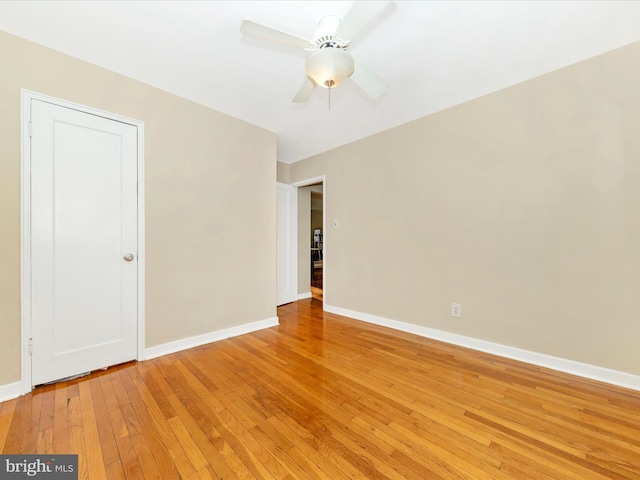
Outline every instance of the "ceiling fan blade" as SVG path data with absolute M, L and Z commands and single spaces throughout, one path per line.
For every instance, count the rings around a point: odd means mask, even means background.
M 307 77 L 304 82 L 292 100 L 293 103 L 306 103 L 309 99 L 313 92 L 315 88 L 315 84 L 310 80 Z
M 369 96 L 373 99 L 376 99 L 385 92 L 388 86 L 386 82 L 366 67 L 360 63 L 356 62 L 354 72 L 350 78 Z
M 269 27 L 249 20 L 243 20 L 240 27 L 241 32 L 246 35 L 259 38 L 289 46 L 304 49 L 310 47 L 310 40 Z
M 337 30 L 336 35 L 343 40 L 350 41 L 355 37 L 391 3 L 390 1 L 354 1 L 346 14 Z

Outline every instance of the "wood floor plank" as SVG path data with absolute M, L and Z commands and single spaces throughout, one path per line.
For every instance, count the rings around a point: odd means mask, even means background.
M 109 480 L 127 480 L 123 467 L 122 462 L 114 462 L 105 466 L 106 473 Z M 128 477 L 131 479 L 136 478 L 132 476 L 133 477 Z
M 279 326 L 142 362 L 125 364 L 78 379 L 37 388 L 32 393 L 0 404 L 0 452 L 5 453 L 78 453 L 80 478 L 98 479 L 313 480 L 369 479 L 416 480 L 640 480 L 640 392 L 625 389 L 358 321 L 321 311 L 321 302 L 312 298 L 278 308 Z
M 53 448 L 53 434 L 55 407 L 55 389 L 51 389 L 48 391 L 43 391 L 42 395 L 42 405 L 38 428 L 38 441 L 37 450 L 46 453 L 51 453 Z
M 91 452 L 84 460 L 87 470 L 87 477 L 93 480 L 107 479 L 105 465 L 103 450 L 98 431 L 98 426 L 94 406 L 99 406 L 99 401 L 93 398 L 91 391 L 91 383 L 96 383 L 96 379 L 79 383 L 79 391 L 83 438 L 84 446 L 86 452 Z
M 127 436 L 117 437 L 117 444 L 123 468 L 124 478 L 129 479 L 145 479 L 145 465 L 142 464 L 138 455 L 134 447 L 134 444 L 131 437 Z M 111 467 L 117 470 L 116 465 L 111 464 Z
M 208 462 L 193 439 L 186 427 L 178 417 L 172 417 L 168 422 L 176 438 L 183 447 L 189 461 L 196 471 L 203 469 L 208 465 Z
M 115 440 L 128 436 L 129 434 L 122 412 L 121 407 L 114 389 L 114 384 L 116 384 L 122 374 L 121 372 L 114 372 L 107 376 L 100 377 L 100 385 L 102 390 L 104 402 L 104 407 L 109 420 L 108 424 L 111 428 Z
M 132 429 L 130 439 L 137 458 L 144 471 L 145 478 L 162 480 L 167 479 L 179 479 L 180 475 L 172 457 L 162 441 L 158 437 L 155 427 L 145 414 L 140 414 L 136 413 L 141 430 Z M 130 406 L 134 409 L 137 402 L 135 402 Z M 126 411 L 129 407 L 123 407 Z
M 190 375 L 189 371 L 177 362 L 164 370 L 169 371 L 168 380 L 178 394 L 182 401 L 186 403 L 186 398 L 193 399 L 190 412 L 199 419 L 199 423 L 206 424 L 210 422 L 210 425 L 224 441 L 218 443 L 222 446 L 220 451 L 228 465 L 232 465 L 239 470 L 234 473 L 240 477 L 249 475 L 253 478 L 260 478 L 271 479 L 275 476 L 257 459 L 256 454 L 260 455 L 263 449 L 259 447 L 257 452 L 253 452 L 251 448 L 251 438 L 241 426 L 235 417 L 213 400 L 208 389 L 192 381 L 197 377 Z M 243 433 L 238 436 L 237 431 Z
M 107 478 L 110 478 L 108 472 L 109 472 L 107 467 L 114 463 L 118 463 L 120 461 L 117 448 L 114 431 L 105 398 L 103 384 L 100 378 L 96 378 L 95 381 L 89 382 L 89 387 L 91 391 L 91 396 L 94 407 L 95 420 L 100 448 Z
M 7 440 L 10 430 L 10 428 L 18 400 L 16 398 L 11 400 L 7 401 L 0 404 L 0 451 L 4 451 Z
M 21 437 L 20 446 L 20 454 L 35 450 L 38 440 L 38 431 L 42 408 L 43 395 L 35 395 L 30 403 L 28 413 L 24 418 L 24 425 Z
M 27 453 L 21 451 L 22 439 L 22 433 L 26 427 L 27 419 L 31 406 L 33 396 L 22 396 L 17 399 L 15 409 L 13 413 L 2 452 L 5 453 L 12 454 Z
M 551 456 L 565 460 L 567 464 L 571 464 L 576 473 L 581 479 L 600 478 L 601 475 L 607 478 L 613 478 L 617 479 L 621 477 L 600 465 L 587 461 L 580 453 L 576 454 L 560 445 L 547 443 L 543 440 L 540 440 L 535 432 L 531 431 L 525 431 L 520 427 L 487 414 L 483 412 L 479 413 L 467 411 L 466 415 L 485 425 L 485 427 L 501 431 L 511 437 L 518 438 L 530 448 L 535 448 L 545 452 Z
M 58 454 L 63 454 L 72 453 L 69 447 L 69 432 L 68 409 L 68 404 L 67 389 L 64 383 L 59 383 L 55 389 L 54 412 L 54 417 L 53 422 L 54 426 L 53 437 L 53 453 Z M 40 452 L 31 452 L 35 454 Z
M 79 394 L 73 394 L 68 400 L 68 410 L 67 414 L 68 424 L 68 429 L 69 451 L 65 453 L 74 453 L 78 454 L 78 477 L 84 479 L 89 479 L 90 475 L 89 464 L 91 461 L 90 455 L 87 455 L 87 445 L 85 440 L 82 417 L 81 400 Z M 101 456 L 102 452 L 95 452 Z
M 140 383 L 138 391 L 131 388 L 127 389 L 128 404 L 121 405 L 124 420 L 138 456 L 142 460 L 141 464 L 146 467 L 152 458 L 155 466 L 152 473 L 163 479 L 196 478 L 196 470 L 190 463 L 183 447 L 173 433 L 169 424 L 147 390 L 144 389 L 144 383 Z M 123 372 L 122 377 L 126 379 L 125 384 L 130 386 L 134 385 L 129 375 Z
M 290 458 L 286 452 L 294 446 L 289 440 L 271 425 L 263 415 L 257 414 L 257 410 L 250 405 L 251 399 L 245 397 L 243 388 L 239 385 L 237 377 L 233 374 L 225 378 L 217 376 L 215 380 L 226 387 L 218 390 L 211 396 L 210 401 L 219 403 L 215 410 L 222 413 L 226 410 L 241 423 L 243 428 L 247 429 L 255 440 L 249 438 L 247 442 L 254 452 L 262 461 L 271 463 L 276 471 L 281 474 L 280 469 L 274 461 L 281 464 L 287 471 L 291 471 L 295 478 L 317 478 L 315 477 L 308 477 L 307 472 L 303 472 Z M 273 458 L 265 457 L 256 446 L 256 442 L 268 450 Z M 220 363 L 217 370 L 224 370 L 225 363 Z M 269 438 L 268 442 L 260 441 Z M 196 368 L 197 360 L 192 368 Z M 235 431 L 242 434 L 236 429 Z
M 229 480 L 237 480 L 237 477 L 226 463 L 224 459 L 217 448 L 222 439 L 208 424 L 208 420 L 202 421 L 198 421 L 173 392 L 168 384 L 165 384 L 166 379 L 158 367 L 149 373 L 157 380 L 158 385 L 163 392 L 171 392 L 165 397 L 171 406 L 171 410 L 175 412 L 175 415 L 180 417 L 186 426 L 211 467 L 213 474 L 217 477 Z M 159 391 L 148 391 L 152 395 L 159 395 Z

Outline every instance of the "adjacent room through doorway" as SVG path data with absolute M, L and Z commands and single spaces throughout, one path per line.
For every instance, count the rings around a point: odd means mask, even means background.
M 310 220 L 311 230 L 310 234 L 311 244 L 311 252 L 310 256 L 311 260 L 310 267 L 311 271 L 310 280 L 310 289 L 312 296 L 322 298 L 324 257 L 323 254 L 324 228 L 323 221 L 323 186 L 319 185 L 312 187 L 310 205 L 311 203 Z
M 323 302 L 323 294 L 326 287 L 325 223 L 324 214 L 324 203 L 325 199 L 324 186 L 324 177 L 316 177 L 316 178 L 294 184 L 298 189 L 298 285 L 299 299 L 312 297 Z

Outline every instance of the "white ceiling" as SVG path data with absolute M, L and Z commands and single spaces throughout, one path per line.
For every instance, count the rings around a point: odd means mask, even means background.
M 0 1 L 0 29 L 155 86 L 278 133 L 278 159 L 288 164 L 336 147 L 636 41 L 640 40 L 640 1 L 396 1 L 351 44 L 352 55 L 388 82 L 388 92 L 373 102 L 349 80 L 332 92 L 331 107 L 328 111 L 328 90 L 317 88 L 307 105 L 292 104 L 291 99 L 304 79 L 305 52 L 240 35 L 240 22 L 246 18 L 310 39 L 321 17 L 330 14 L 344 16 L 352 2 L 328 1 Z

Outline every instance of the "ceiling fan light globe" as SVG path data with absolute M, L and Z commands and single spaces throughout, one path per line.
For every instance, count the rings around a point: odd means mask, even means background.
M 344 80 L 352 75 L 354 70 L 354 61 L 351 55 L 344 50 L 339 48 L 323 48 L 313 52 L 306 58 L 305 65 L 308 78 L 312 80 L 315 84 L 324 88 L 334 88 L 340 85 Z

